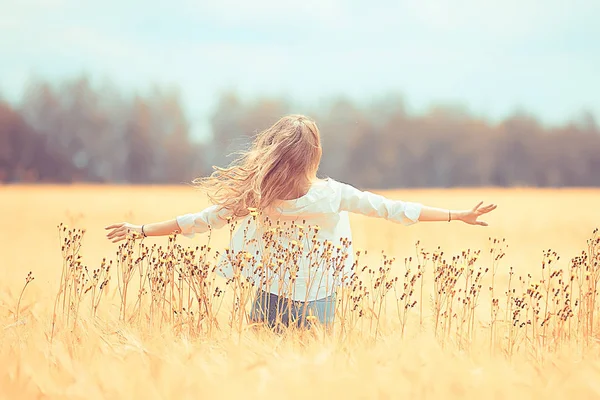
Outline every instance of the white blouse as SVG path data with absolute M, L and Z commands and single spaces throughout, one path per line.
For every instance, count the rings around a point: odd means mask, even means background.
M 260 287 L 269 292 L 301 301 L 311 301 L 327 297 L 351 274 L 354 262 L 354 252 L 352 246 L 352 236 L 348 212 L 381 218 L 405 225 L 417 223 L 421 212 L 422 204 L 389 199 L 367 191 L 361 191 L 350 185 L 330 179 L 315 182 L 304 196 L 294 200 L 280 201 L 260 216 L 250 215 L 235 222 L 237 225 L 229 255 L 223 254 L 218 268 L 219 274 L 230 279 L 242 265 L 240 273 L 253 280 Z M 218 210 L 218 206 L 214 205 L 199 212 L 178 216 L 177 220 L 182 234 L 189 237 L 228 225 L 228 210 Z M 271 266 L 267 275 L 255 273 L 256 265 L 262 265 L 263 261 Z M 236 262 L 231 262 L 231 254 L 236 257 Z M 290 258 L 291 252 L 299 255 Z M 273 228 L 280 227 L 276 234 Z

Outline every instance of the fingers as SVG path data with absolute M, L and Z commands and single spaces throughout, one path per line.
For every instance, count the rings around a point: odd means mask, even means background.
M 490 205 L 489 205 L 480 209 L 479 208 L 479 212 L 483 214 L 488 213 L 496 209 L 498 205 L 492 204 Z
M 113 229 L 119 228 L 125 225 L 125 223 L 117 223 L 119 224 L 114 224 L 104 228 L 106 229 L 104 230 Z
M 481 215 L 489 213 L 497 208 L 497 204 L 490 204 L 482 207 L 484 201 L 481 201 L 475 206 L 469 216 L 464 221 L 472 225 L 484 226 L 488 226 L 487 222 L 477 220 Z
M 107 238 L 110 239 L 114 239 L 112 238 L 122 235 L 120 234 L 125 234 L 127 230 L 127 228 L 123 226 L 120 227 L 115 229 L 107 234 Z
M 116 243 L 125 239 L 126 239 L 126 235 L 121 235 L 123 236 L 116 237 L 115 239 L 111 240 L 112 243 Z
M 127 238 L 129 233 L 130 233 L 128 229 L 118 229 L 108 234 L 107 237 L 110 240 L 114 243 L 116 243 Z
M 114 243 L 126 239 L 131 232 L 126 226 L 122 226 L 118 228 L 117 228 L 110 232 L 105 236 Z
M 128 237 L 137 237 L 135 231 L 131 229 L 133 227 L 129 224 L 124 222 L 115 224 L 105 227 L 105 229 L 110 231 L 105 236 L 114 243 L 124 240 L 128 239 Z
M 485 214 L 490 212 L 496 209 L 497 207 L 497 205 L 493 204 L 492 204 L 479 208 L 475 209 L 474 211 L 479 215 Z
M 476 205 L 473 209 L 473 211 L 477 211 L 481 206 L 483 203 L 483 201 L 480 202 L 480 203 Z

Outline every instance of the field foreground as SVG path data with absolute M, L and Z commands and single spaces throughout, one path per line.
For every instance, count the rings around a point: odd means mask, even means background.
M 260 398 L 539 398 L 600 398 L 600 328 L 596 285 L 600 279 L 600 243 L 593 231 L 600 226 L 599 190 L 420 190 L 387 192 L 390 197 L 450 208 L 467 208 L 482 200 L 497 203 L 500 207 L 486 219 L 491 227 L 473 227 L 458 223 L 424 223 L 409 227 L 353 215 L 354 250 L 362 249 L 359 265 L 362 283 L 353 285 L 354 292 L 341 293 L 334 332 L 289 330 L 280 335 L 247 323 L 245 316 L 252 290 L 239 281 L 226 283 L 210 274 L 200 282 L 192 269 L 213 262 L 202 247 L 209 238 L 151 238 L 119 247 L 105 240 L 103 227 L 113 222 L 128 221 L 134 223 L 158 221 L 203 208 L 207 204 L 203 197 L 187 187 L 0 186 L 1 253 L 0 265 L 0 399 L 55 398 L 204 398 L 227 397 Z M 227 247 L 229 232 L 226 228 L 210 236 L 211 252 Z M 130 278 L 129 301 L 123 299 L 123 284 Z M 150 275 L 167 283 L 163 288 Z

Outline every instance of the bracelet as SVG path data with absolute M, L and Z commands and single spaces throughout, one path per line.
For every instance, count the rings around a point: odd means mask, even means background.
M 144 231 L 144 226 L 146 225 L 142 225 L 141 229 L 143 237 L 147 237 L 147 236 Z
M 451 222 L 451 210 L 448 210 L 449 217 L 448 218 L 448 222 Z

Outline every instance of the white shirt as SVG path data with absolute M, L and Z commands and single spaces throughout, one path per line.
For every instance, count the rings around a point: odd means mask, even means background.
M 301 301 L 310 301 L 324 298 L 332 294 L 338 285 L 352 273 L 354 254 L 348 212 L 386 219 L 393 222 L 409 225 L 417 223 L 422 209 L 422 204 L 388 199 L 380 195 L 365 191 L 361 191 L 350 185 L 330 179 L 316 181 L 305 195 L 297 199 L 280 201 L 260 216 L 248 216 L 236 221 L 238 227 L 234 235 L 230 252 L 239 261 L 232 264 L 228 256 L 223 253 L 218 270 L 223 277 L 231 278 L 237 271 L 249 278 L 265 290 Z M 178 216 L 177 221 L 183 235 L 188 237 L 227 225 L 229 212 L 214 205 L 199 212 Z M 260 277 L 254 272 L 256 265 L 271 264 L 267 279 L 264 272 Z M 291 264 L 297 278 L 291 279 L 289 269 Z M 280 228 L 276 234 L 272 229 L 278 223 Z M 294 248 L 298 256 L 290 258 Z M 318 232 L 309 228 L 319 226 Z M 277 234 L 276 240 L 267 240 Z M 239 265 L 244 265 L 240 272 Z M 313 237 L 317 244 L 315 249 Z

